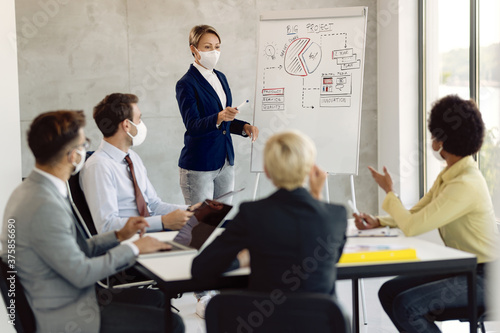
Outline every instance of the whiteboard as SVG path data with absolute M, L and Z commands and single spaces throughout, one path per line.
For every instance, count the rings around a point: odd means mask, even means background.
M 364 61 L 367 18 L 367 7 L 339 8 L 284 11 L 263 13 L 260 18 L 254 123 L 260 130 L 260 138 L 252 145 L 251 164 L 251 172 L 263 172 L 263 151 L 266 141 L 272 134 L 287 129 L 298 129 L 312 138 L 316 145 L 318 152 L 317 164 L 329 173 L 340 174 L 358 174 L 358 168 Z

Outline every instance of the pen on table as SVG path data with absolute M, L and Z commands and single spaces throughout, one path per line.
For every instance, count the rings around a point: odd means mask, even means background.
M 391 235 L 390 234 L 390 227 L 388 226 L 386 226 L 384 231 L 383 233 L 387 236 Z
M 238 110 L 244 106 L 245 104 L 249 103 L 249 100 L 247 100 L 243 102 L 238 106 L 235 108 Z

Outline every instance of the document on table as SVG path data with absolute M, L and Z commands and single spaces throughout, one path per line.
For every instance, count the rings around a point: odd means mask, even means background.
M 348 219 L 348 227 L 346 233 L 346 237 L 396 237 L 400 236 L 400 230 L 396 228 L 383 227 L 371 229 L 363 230 L 358 230 L 354 224 L 353 219 Z
M 347 236 L 350 237 L 396 237 L 399 235 L 398 230 L 391 230 L 391 228 L 378 228 L 363 230 L 359 230 L 356 228 L 352 229 L 348 229 Z

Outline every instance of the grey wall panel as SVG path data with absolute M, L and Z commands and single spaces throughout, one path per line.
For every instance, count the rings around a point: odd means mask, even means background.
M 360 6 L 369 6 L 364 82 L 359 176 L 355 177 L 359 209 L 371 212 L 377 211 L 376 188 L 365 166 L 377 164 L 376 91 L 377 74 L 376 65 L 376 0 L 318 0 L 312 1 L 296 0 L 198 1 L 176 0 L 133 0 L 79 1 L 59 0 L 47 1 L 52 7 L 41 6 L 39 2 L 18 0 L 15 5 L 18 31 L 20 94 L 23 137 L 30 121 L 40 112 L 60 108 L 84 109 L 88 119 L 86 133 L 93 140 L 92 149 L 96 149 L 102 138 L 92 119 L 92 108 L 107 94 L 118 91 L 136 93 L 141 99 L 139 106 L 149 130 L 145 143 L 136 149 L 146 164 L 150 178 L 160 196 L 167 202 L 182 203 L 182 197 L 178 183 L 177 161 L 182 147 L 184 129 L 175 98 L 175 83 L 187 70 L 192 59 L 188 46 L 188 32 L 195 24 L 211 24 L 219 31 L 222 41 L 222 52 L 218 69 L 225 73 L 230 84 L 235 105 L 246 99 L 254 99 L 257 57 L 256 50 L 259 13 L 271 10 Z M 245 186 L 247 190 L 237 195 L 234 204 L 251 199 L 256 175 L 250 172 L 250 143 L 248 139 L 233 137 L 236 155 L 236 187 Z M 332 201 L 344 203 L 350 196 L 349 177 L 330 176 L 330 192 Z M 33 159 L 23 138 L 23 176 L 27 176 L 33 165 Z M 262 174 L 257 193 L 258 198 L 273 192 L 273 185 Z M 251 122 L 253 106 L 251 101 L 250 107 L 242 110 L 239 118 Z

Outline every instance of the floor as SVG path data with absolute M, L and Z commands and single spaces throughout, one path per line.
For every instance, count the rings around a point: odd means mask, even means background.
M 381 284 L 387 279 L 378 278 L 364 279 L 367 314 L 367 325 L 361 325 L 361 333 L 391 333 L 396 331 L 393 326 L 378 303 L 377 292 Z M 185 293 L 182 298 L 173 300 L 173 305 L 178 308 L 186 326 L 186 333 L 206 333 L 204 320 L 197 316 L 195 313 L 196 300 L 192 293 Z M 346 313 L 351 317 L 351 288 L 350 281 L 337 281 L 337 294 L 340 301 L 344 306 Z M 443 333 L 465 333 L 469 332 L 468 323 L 461 323 L 457 321 L 444 322 L 441 326 Z M 5 333 L 15 333 L 14 328 L 3 319 L 6 315 L 5 307 L 1 305 L 0 310 L 0 332 Z M 487 322 L 486 327 L 488 333 L 500 332 L 500 327 L 495 327 L 495 323 Z M 360 315 L 362 320 L 362 313 Z
M 377 292 L 379 288 L 387 279 L 383 278 L 364 279 L 367 314 L 367 325 L 361 325 L 361 333 L 392 333 L 396 331 L 389 319 L 383 311 L 378 301 Z M 197 316 L 195 313 L 196 300 L 192 293 L 185 293 L 181 299 L 173 300 L 173 305 L 178 308 L 186 326 L 186 333 L 206 333 L 204 320 Z M 349 317 L 351 317 L 351 286 L 350 281 L 337 281 L 337 295 L 345 310 Z M 448 321 L 441 324 L 441 329 L 443 333 L 469 333 L 469 323 L 461 323 L 457 321 Z M 492 330 L 494 325 L 486 322 L 487 333 L 492 333 L 496 332 L 500 333 L 500 330 Z M 361 320 L 363 318 L 360 312 Z

